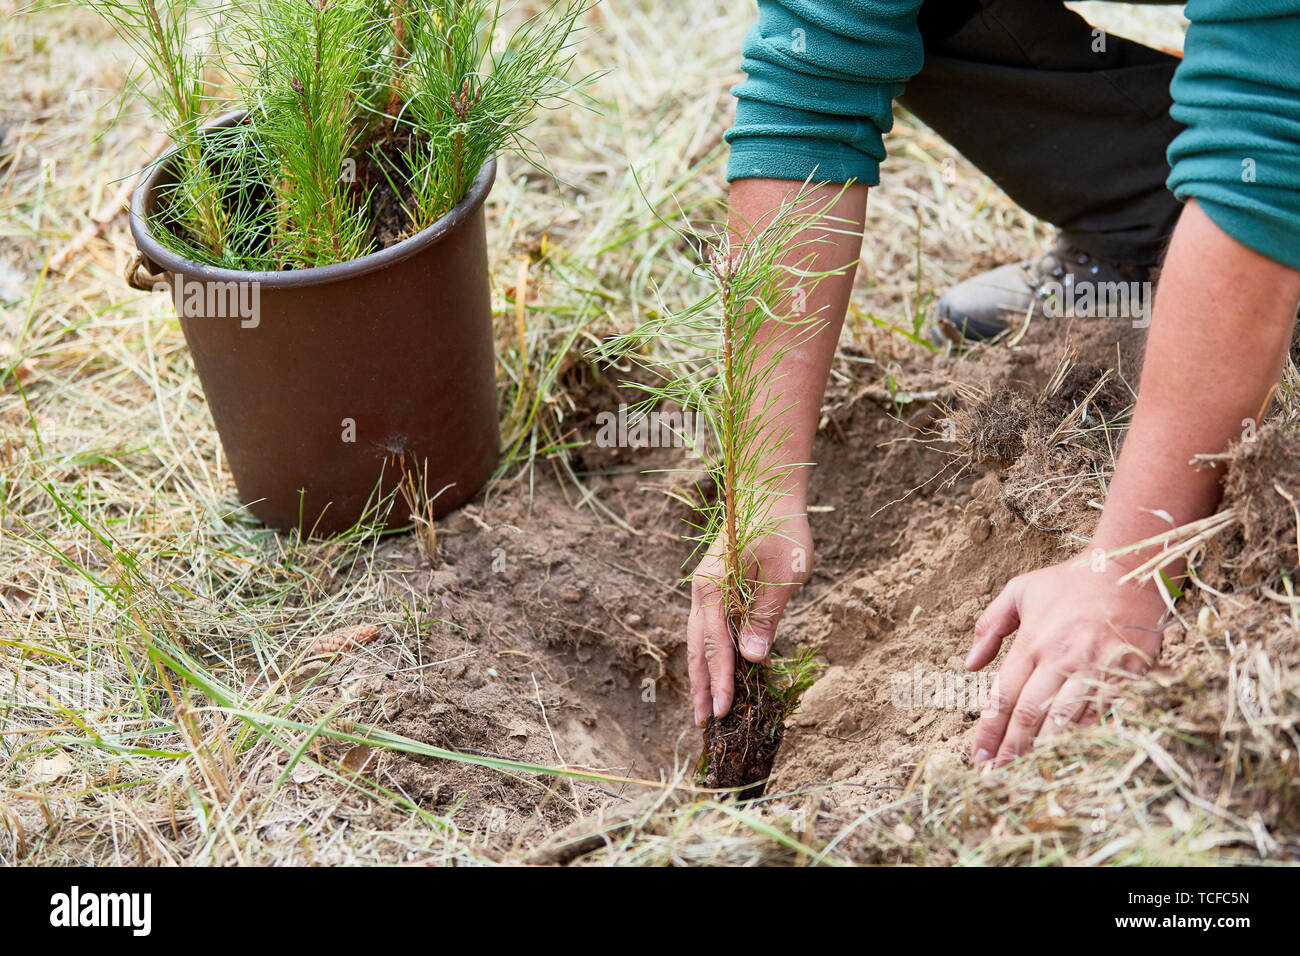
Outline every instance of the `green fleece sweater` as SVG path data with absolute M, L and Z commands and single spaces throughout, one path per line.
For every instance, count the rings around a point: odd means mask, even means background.
M 769 178 L 879 184 L 879 164 L 885 157 L 883 135 L 892 126 L 892 101 L 922 67 L 924 54 L 916 19 L 922 0 L 758 0 L 759 21 L 744 39 L 742 67 L 749 77 L 733 89 L 738 100 L 735 124 L 725 135 L 731 147 L 727 179 Z M 1172 83 L 1173 117 L 1188 127 L 1169 146 L 1170 187 L 1180 199 L 1194 198 L 1227 234 L 1278 262 L 1300 270 L 1300 0 L 1189 0 L 1184 11 L 1190 22 L 1183 60 Z

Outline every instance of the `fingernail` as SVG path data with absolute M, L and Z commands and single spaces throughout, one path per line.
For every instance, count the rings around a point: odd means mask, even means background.
M 768 645 L 766 641 L 755 635 L 751 635 L 742 639 L 742 650 L 748 656 L 759 658 L 765 657 L 768 649 Z
M 993 756 L 990 752 L 982 748 L 976 752 L 974 759 L 975 763 L 978 764 L 986 762 Z
M 723 717 L 725 713 L 725 710 L 720 701 L 714 701 L 713 716 L 719 718 Z
M 707 720 L 708 713 L 707 708 L 702 707 L 697 705 L 694 710 L 694 722 L 697 727 L 703 727 Z

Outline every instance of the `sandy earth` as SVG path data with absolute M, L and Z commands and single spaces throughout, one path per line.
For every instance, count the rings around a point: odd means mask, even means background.
M 369 654 L 317 678 L 371 704 L 369 716 L 382 727 L 434 745 L 540 763 L 577 765 L 652 780 L 695 762 L 700 744 L 686 705 L 685 634 L 689 592 L 678 584 L 689 549 L 680 539 L 689 510 L 665 491 L 689 476 L 653 471 L 691 465 L 676 449 L 599 448 L 593 443 L 575 452 L 575 468 L 590 493 L 634 531 L 579 506 L 574 486 L 540 469 L 533 481 L 507 481 L 439 525 L 436 567 L 423 560 L 411 538 L 393 541 L 382 552 L 392 590 L 432 617 L 417 648 L 380 640 Z M 992 391 L 1008 384 L 1030 395 L 1051 377 L 1064 356 L 1114 365 L 1116 339 L 1134 340 L 1109 322 L 1038 324 L 1018 346 L 912 363 L 895 374 L 896 396 L 881 388 L 879 368 L 842 360 L 827 399 L 810 496 L 817 555 L 813 579 L 791 603 L 776 649 L 814 648 L 827 668 L 793 720 L 768 793 L 789 793 L 827 780 L 854 784 L 817 797 L 816 809 L 833 817 L 887 797 L 929 759 L 964 761 L 986 680 L 964 676 L 961 666 L 975 618 L 1008 578 L 1065 556 L 1063 536 L 1032 527 L 1004 500 L 1007 477 L 995 466 L 971 467 L 946 420 L 977 387 Z M 587 784 L 572 785 L 385 753 L 368 767 L 417 803 L 444 811 L 459 804 L 455 820 L 503 845 L 523 845 L 619 796 Z M 568 383 L 579 407 L 569 422 L 576 437 L 593 438 L 598 414 L 638 395 L 577 367 Z

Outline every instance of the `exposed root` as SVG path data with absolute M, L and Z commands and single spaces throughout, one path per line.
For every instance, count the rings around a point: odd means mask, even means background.
M 761 796 L 775 761 L 784 733 L 785 710 L 774 696 L 769 685 L 767 669 L 764 665 L 750 663 L 737 655 L 734 702 L 729 712 L 722 718 L 710 717 L 704 731 L 704 749 L 701 761 L 705 786 L 713 788 L 745 787 L 739 794 L 739 799 L 753 799 Z

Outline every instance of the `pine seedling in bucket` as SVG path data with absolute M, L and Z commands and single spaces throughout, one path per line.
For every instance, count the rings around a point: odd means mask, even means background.
M 451 209 L 462 197 L 482 164 L 505 145 L 542 166 L 540 153 L 526 137 L 526 127 L 539 105 L 557 106 L 568 101 L 576 83 L 568 78 L 576 51 L 573 42 L 577 18 L 586 7 L 588 0 L 570 0 L 552 5 L 547 16 L 532 16 L 515 29 L 498 49 L 492 50 L 493 37 L 503 36 L 501 7 L 478 0 L 438 0 L 421 3 L 414 0 L 394 0 L 392 7 L 403 55 L 396 71 L 393 91 L 407 103 L 398 120 L 421 132 L 411 139 L 403 159 L 413 201 L 410 215 L 419 228 L 431 223 Z
M 148 107 L 176 148 L 177 181 L 169 191 L 167 223 L 178 253 L 198 253 L 202 261 L 216 265 L 244 264 L 249 253 L 240 240 L 258 236 L 266 214 L 226 200 L 238 175 L 229 162 L 233 137 L 225 131 L 205 130 L 203 125 L 214 104 L 206 80 L 215 63 L 212 39 L 218 17 L 210 4 L 195 0 L 97 0 L 90 5 L 112 27 L 138 57 L 141 65 L 124 84 Z
M 522 18 L 492 0 L 86 0 L 132 47 L 143 67 L 130 85 L 149 105 L 177 146 L 178 181 L 170 187 L 157 224 L 168 247 L 198 263 L 246 271 L 300 269 L 351 261 L 430 227 L 462 201 L 491 157 L 507 149 L 544 165 L 525 132 L 538 111 L 569 104 L 587 78 L 570 79 L 580 18 L 589 0 L 552 0 Z M 380 235 L 380 220 L 389 205 L 399 206 L 398 236 Z M 211 122 L 219 112 L 240 108 L 243 121 L 219 130 Z
M 784 357 L 823 329 L 825 318 L 806 309 L 812 287 L 831 272 L 814 272 L 816 247 L 841 230 L 843 221 L 828 215 L 836 200 L 816 196 L 807 184 L 762 225 L 738 224 L 734 214 L 731 228 L 715 227 L 710 237 L 684 236 L 698 249 L 712 291 L 691 307 L 676 313 L 666 309 L 637 330 L 605 344 L 603 356 L 629 358 L 654 373 L 661 381 L 640 387 L 647 395 L 635 413 L 644 415 L 662 402 L 679 403 L 704 429 L 683 429 L 679 439 L 700 460 L 717 493 L 707 495 L 696 482 L 696 510 L 687 539 L 695 544 L 692 566 L 705 554 L 717 555 L 719 570 L 709 589 L 724 611 L 735 653 L 735 699 L 727 715 L 708 719 L 698 771 L 701 782 L 710 787 L 739 788 L 742 799 L 761 795 L 783 737 L 785 720 L 797 709 L 799 697 L 815 680 L 817 667 L 810 652 L 756 664 L 742 658 L 736 642 L 764 588 L 792 583 L 790 579 L 765 581 L 753 556 L 757 545 L 768 535 L 786 535 L 787 516 L 781 507 L 792 470 L 807 463 L 777 464 L 790 432 L 777 422 L 790 405 L 783 398 L 779 367 Z
M 471 498 L 497 469 L 500 447 L 488 202 L 502 150 L 541 165 L 526 130 L 538 112 L 580 100 L 584 80 L 567 77 L 577 54 L 578 22 L 589 0 L 556 0 L 502 5 L 493 0 L 87 0 L 131 46 L 140 60 L 130 87 L 176 144 L 146 171 L 132 197 L 129 223 L 138 251 L 124 275 L 131 289 L 170 292 L 240 496 L 253 514 L 273 529 L 320 535 L 438 518 Z M 414 469 L 420 502 L 401 508 L 404 472 Z

